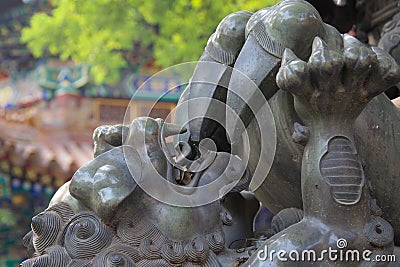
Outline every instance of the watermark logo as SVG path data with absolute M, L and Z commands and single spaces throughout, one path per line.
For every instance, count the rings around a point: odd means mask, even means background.
M 338 239 L 336 244 L 338 249 L 343 249 L 347 247 L 347 240 L 345 239 L 342 238 Z
M 154 86 L 158 84 L 162 77 L 179 77 L 183 84 L 175 83 L 164 83 L 159 86 L 163 88 L 163 96 L 153 102 L 142 116 L 153 116 L 162 99 L 168 99 L 168 93 L 176 94 L 177 88 L 186 88 L 175 109 L 165 116 L 165 121 L 173 122 L 183 129 L 187 129 L 186 133 L 176 135 L 168 140 L 167 135 L 163 134 L 162 127 L 158 138 L 168 164 L 174 168 L 166 168 L 166 174 L 160 173 L 156 168 L 166 163 L 149 157 L 147 152 L 142 149 L 146 147 L 147 140 L 154 140 L 154 133 L 134 134 L 123 135 L 123 145 L 134 148 L 136 153 L 131 153 L 132 149 L 123 149 L 128 168 L 138 186 L 148 194 L 159 201 L 175 206 L 186 207 L 195 207 L 211 203 L 222 198 L 236 186 L 248 173 L 246 167 L 251 165 L 251 181 L 250 188 L 254 191 L 258 189 L 264 181 L 269 172 L 273 162 L 276 148 L 276 131 L 274 118 L 267 100 L 255 83 L 240 71 L 225 65 L 213 62 L 189 62 L 170 67 L 146 79 L 140 86 L 133 97 L 126 111 L 124 123 L 130 130 L 136 126 L 132 124 L 131 110 L 138 110 L 137 97 L 149 94 L 148 90 L 150 82 Z M 218 159 L 217 146 L 212 138 L 205 138 L 199 135 L 210 135 L 218 128 L 218 135 L 225 135 L 229 143 L 231 156 L 228 163 L 223 162 L 224 169 L 222 173 L 199 186 L 185 186 L 175 183 L 170 174 L 180 177 L 173 173 L 190 174 L 183 178 L 193 176 L 195 180 L 212 164 Z M 235 104 L 244 103 L 254 116 L 249 124 L 243 121 L 242 114 L 223 101 L 214 96 L 223 92 L 228 96 L 234 96 Z M 191 141 L 194 136 L 199 142 L 199 156 L 191 159 L 185 156 L 191 153 Z M 192 127 L 199 124 L 213 122 L 217 127 Z M 228 74 L 241 82 L 239 83 L 227 83 L 226 78 Z M 209 134 L 203 132 L 210 130 Z M 171 87 L 166 90 L 165 86 Z
M 324 262 L 322 261 L 341 262 L 396 262 L 396 255 L 389 254 L 385 251 L 377 251 L 365 250 L 361 251 L 354 249 L 347 249 L 348 244 L 347 239 L 341 238 L 336 241 L 336 248 L 331 247 L 320 251 L 310 249 L 301 251 L 297 250 L 292 250 L 288 251 L 282 250 L 277 250 L 269 249 L 267 245 L 262 249 L 258 250 L 257 255 L 258 260 L 263 261 L 273 261 L 277 260 L 283 262 Z

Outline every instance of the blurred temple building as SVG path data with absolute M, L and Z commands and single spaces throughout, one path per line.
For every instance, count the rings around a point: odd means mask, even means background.
M 18 266 L 21 259 L 27 256 L 22 244 L 22 238 L 28 230 L 32 216 L 46 208 L 51 197 L 62 184 L 69 180 L 78 168 L 93 158 L 93 146 L 92 133 L 97 126 L 107 124 L 122 124 L 126 115 L 127 121 L 139 116 L 148 116 L 166 118 L 174 108 L 182 90 L 179 77 L 173 75 L 148 78 L 157 70 L 153 65 L 151 51 L 133 51 L 137 54 L 148 59 L 146 63 L 129 62 L 132 67 L 124 70 L 121 81 L 116 85 L 94 85 L 90 79 L 90 67 L 85 65 L 76 65 L 72 62 L 62 62 L 53 58 L 34 59 L 26 47 L 19 42 L 21 28 L 27 26 L 33 13 L 51 9 L 47 0 L 5 0 L 0 2 L 0 266 Z M 134 105 L 128 105 L 132 97 L 135 101 Z M 166 94 L 171 87 L 176 89 Z

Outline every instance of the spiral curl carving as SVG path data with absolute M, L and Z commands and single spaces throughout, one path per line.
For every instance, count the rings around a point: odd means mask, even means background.
M 367 239 L 371 244 L 375 246 L 382 247 L 386 246 L 393 242 L 394 234 L 394 232 L 392 227 L 389 222 L 380 217 L 376 217 L 366 224 L 364 229 L 366 234 Z
M 218 230 L 217 232 L 211 233 L 206 236 L 206 240 L 208 243 L 208 245 L 213 252 L 218 253 L 222 251 L 224 249 L 225 245 L 225 238 L 224 234 L 222 230 Z
M 60 215 L 61 218 L 64 223 L 67 223 L 74 215 L 75 214 L 71 207 L 68 203 L 64 202 L 60 202 L 46 209 L 46 211 L 53 211 Z
M 188 259 L 188 261 L 193 262 L 200 263 L 204 262 L 207 258 L 209 254 L 209 248 L 208 244 L 204 238 L 199 236 L 194 238 L 189 242 L 186 244 L 185 249 L 185 253 Z
M 161 253 L 162 258 L 169 262 L 173 264 L 180 264 L 186 261 L 186 256 L 182 242 L 178 241 L 171 241 L 166 243 L 162 246 Z
M 101 266 L 108 267 L 120 266 L 121 267 L 136 266 L 135 263 L 143 259 L 142 255 L 137 249 L 130 246 L 124 245 L 113 245 L 100 252 L 93 260 L 93 265 L 101 267 Z
M 43 212 L 34 217 L 33 217 L 31 225 L 32 230 L 33 234 L 33 245 L 37 253 L 42 254 L 45 250 L 47 248 L 54 244 L 60 231 L 62 227 L 62 219 L 57 213 L 50 211 L 47 212 Z
M 165 243 L 166 239 L 165 237 L 153 224 L 149 223 L 142 219 L 138 219 L 137 221 L 133 220 L 134 219 L 125 218 L 118 224 L 117 231 L 117 235 L 122 241 L 127 243 L 133 246 L 139 246 L 142 240 L 147 239 L 151 239 L 153 244 L 160 245 L 160 246 Z
M 68 267 L 91 267 L 93 266 L 90 260 L 86 259 L 73 259 L 68 265 Z
M 160 252 L 161 247 L 154 244 L 151 239 L 145 239 L 143 240 L 142 240 L 139 246 L 139 249 L 146 259 L 158 259 L 161 257 Z
M 205 263 L 201 265 L 203 266 L 201 267 L 220 267 L 221 265 L 218 260 L 216 255 L 212 252 L 211 251 Z
M 149 260 L 146 259 L 139 262 L 137 264 L 138 267 L 171 267 L 171 266 L 168 262 L 163 259 L 159 259 Z
M 68 253 L 73 258 L 89 258 L 94 256 L 111 243 L 113 234 L 110 229 L 107 228 L 93 212 L 83 212 L 78 214 L 77 214 L 69 221 L 60 237 L 60 244 L 64 246 Z

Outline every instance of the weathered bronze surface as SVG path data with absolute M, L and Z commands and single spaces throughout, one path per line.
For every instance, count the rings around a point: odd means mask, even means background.
M 180 104 L 190 103 L 176 114 L 176 125 L 146 117 L 136 118 L 128 125 L 102 126 L 94 131 L 95 159 L 79 169 L 71 180 L 57 192 L 46 210 L 32 219 L 31 231 L 23 238 L 30 258 L 20 266 L 282 266 L 310 266 L 310 261 L 285 262 L 277 257 L 267 257 L 265 249 L 303 252 L 311 249 L 321 257 L 321 252 L 330 248 L 337 249 L 343 239 L 347 244 L 341 249 L 370 250 L 373 256 L 392 254 L 394 245 L 400 243 L 399 203 L 400 165 L 394 161 L 400 157 L 400 113 L 381 92 L 400 81 L 400 68 L 392 57 L 383 50 L 363 44 L 353 37 L 339 34 L 334 28 L 324 23 L 315 9 L 304 0 L 285 0 L 274 6 L 254 13 L 236 12 L 224 18 L 211 37 L 200 60 L 216 65 L 211 69 L 199 62 L 191 80 L 180 100 Z M 262 147 L 260 138 L 275 138 L 263 135 L 254 107 L 267 100 L 274 117 L 266 117 L 275 123 L 276 146 Z M 254 236 L 252 224 L 260 203 L 275 213 L 269 231 Z M 325 254 L 320 261 L 311 261 L 318 266 L 374 266 L 366 261 L 334 261 Z M 263 154 L 275 152 L 270 169 L 266 169 L 261 181 L 254 182 L 255 174 L 262 164 Z M 229 116 L 228 109 L 236 113 L 241 123 Z M 176 136 L 173 142 L 167 142 L 168 136 Z M 233 129 L 231 136 L 227 136 L 227 128 Z M 192 81 L 205 81 L 210 83 L 197 83 Z M 250 155 L 246 162 L 244 154 Z
M 379 49 L 366 47 L 354 38 L 347 35 L 344 39 L 344 52 L 334 47 L 330 49 L 323 40 L 317 37 L 314 39 L 312 55 L 307 62 L 301 60 L 289 49 L 285 50 L 281 69 L 277 76 L 277 82 L 281 89 L 291 92 L 294 96 L 296 111 L 310 131 L 309 137 L 304 153 L 301 178 L 304 215 L 303 220 L 282 231 L 267 241 L 264 245 L 276 251 L 282 250 L 287 251 L 293 250 L 304 251 L 312 247 L 319 252 L 330 247 L 334 247 L 340 238 L 344 238 L 353 249 L 363 249 L 367 248 L 376 253 L 387 253 L 393 244 L 393 229 L 389 223 L 370 210 L 371 199 L 360 159 L 356 151 L 353 126 L 357 117 L 371 99 L 400 78 L 400 68 L 390 56 Z M 249 259 L 252 266 L 267 266 L 268 262 L 262 262 L 256 256 Z M 326 265 L 359 265 L 359 263 L 332 263 L 328 257 L 321 262 Z M 267 259 L 278 264 L 279 260 Z M 297 238 L 301 234 L 301 240 Z

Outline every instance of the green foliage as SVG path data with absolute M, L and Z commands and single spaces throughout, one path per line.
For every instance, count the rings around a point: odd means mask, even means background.
M 11 227 L 16 225 L 15 215 L 9 210 L 8 209 L 4 209 L 0 208 L 0 229 L 4 227 Z
M 38 13 L 31 18 L 31 26 L 22 30 L 22 40 L 37 58 L 47 53 L 58 56 L 62 59 L 72 59 L 77 62 L 85 62 L 91 64 L 94 81 L 98 83 L 116 81 L 119 77 L 119 69 L 126 66 L 127 62 L 124 57 L 128 51 L 132 51 L 134 44 L 145 49 L 151 45 L 157 64 L 162 67 L 167 67 L 174 64 L 198 59 L 209 37 L 217 26 L 220 20 L 230 13 L 240 10 L 254 11 L 275 4 L 279 0 L 268 0 L 264 1 L 228 0 L 221 1 L 209 0 L 76 0 L 52 0 L 54 8 L 50 14 Z

